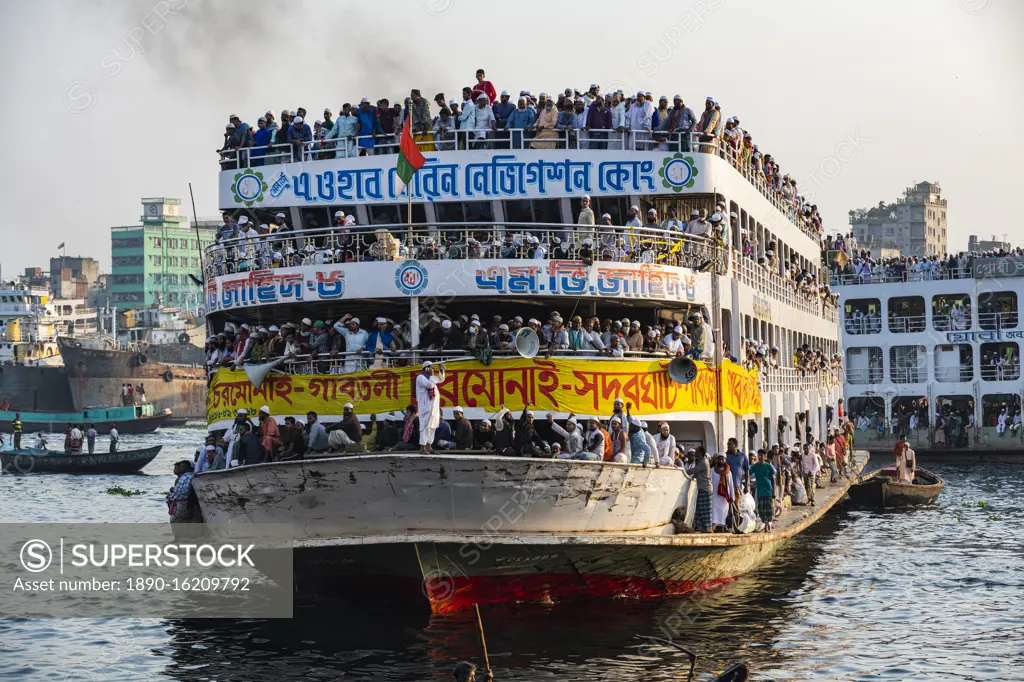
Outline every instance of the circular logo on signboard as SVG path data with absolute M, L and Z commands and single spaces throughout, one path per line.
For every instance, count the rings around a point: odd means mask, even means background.
M 243 172 L 235 174 L 232 189 L 235 202 L 249 206 L 258 201 L 262 200 L 263 194 L 268 188 L 262 172 L 255 172 L 251 170 L 247 170 Z
M 406 261 L 396 271 L 395 282 L 398 289 L 403 295 L 410 296 L 417 296 L 426 289 L 428 281 L 428 271 L 417 261 Z
M 678 153 L 664 159 L 662 168 L 658 171 L 663 180 L 663 186 L 677 192 L 685 188 L 693 187 L 695 178 L 698 172 L 691 157 Z

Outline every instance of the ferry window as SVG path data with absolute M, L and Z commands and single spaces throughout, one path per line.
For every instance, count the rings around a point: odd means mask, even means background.
M 1020 379 L 1020 357 L 1018 344 L 1014 342 L 1005 342 L 1001 343 L 986 343 L 981 345 L 980 352 L 980 362 L 981 379 L 988 381 L 1014 381 Z
M 306 209 L 302 210 L 302 227 L 305 229 L 315 229 L 329 227 L 335 223 L 331 217 L 333 214 L 326 207 L 320 208 Z
M 890 332 L 898 333 L 921 332 L 926 328 L 925 298 L 919 296 L 890 298 L 888 305 L 888 327 Z
M 1015 292 L 996 292 L 982 295 L 979 299 L 979 327 L 984 330 L 994 330 L 1015 328 L 1018 323 L 1018 300 Z
M 970 418 L 974 411 L 975 405 L 973 396 L 967 395 L 947 395 L 936 397 L 935 411 L 938 416 L 936 420 L 934 438 L 936 447 L 967 447 L 970 428 L 965 428 L 970 422 Z
M 506 221 L 514 223 L 525 223 L 533 221 L 533 216 L 529 200 L 511 200 L 504 202 L 504 210 Z
M 371 224 L 377 225 L 388 224 L 406 224 L 408 221 L 407 208 L 407 204 L 394 204 L 390 205 L 372 205 L 368 207 Z M 426 223 L 425 205 L 414 203 L 412 212 L 413 218 L 413 223 L 419 224 Z
M 844 306 L 845 328 L 849 334 L 866 334 L 879 333 L 881 329 L 880 304 L 879 299 L 849 299 Z
M 933 324 L 936 331 L 958 331 L 970 329 L 971 325 L 971 304 L 970 297 L 966 294 L 948 294 L 933 297 L 932 302 Z
M 928 425 L 929 413 L 928 400 L 927 396 L 901 396 L 892 400 L 891 421 L 894 431 L 898 434 L 906 433 L 912 436 L 917 429 L 926 429 Z
M 506 201 L 504 205 L 506 218 L 509 222 L 518 223 L 562 223 L 559 199 L 542 199 L 540 200 L 516 200 Z
M 903 384 L 925 382 L 927 378 L 927 352 L 925 346 L 894 346 L 890 348 L 890 377 L 893 383 Z
M 885 399 L 879 396 L 861 397 L 849 397 L 846 405 L 847 417 L 854 422 L 859 430 L 877 432 L 885 427 Z
M 490 223 L 494 220 L 491 202 L 439 202 L 434 204 L 436 220 L 440 223 L 458 223 L 463 222 L 468 223 L 479 222 Z
M 851 348 L 847 350 L 846 374 L 848 382 L 852 384 L 872 384 L 881 383 L 883 379 L 883 359 L 881 347 L 866 347 L 864 348 Z
M 982 397 L 982 436 L 994 435 L 995 437 L 1016 436 L 1020 433 L 1021 396 L 1017 394 L 990 394 Z
M 971 345 L 965 344 L 943 344 L 935 346 L 934 355 L 934 372 L 936 381 L 946 383 L 973 380 L 973 349 Z

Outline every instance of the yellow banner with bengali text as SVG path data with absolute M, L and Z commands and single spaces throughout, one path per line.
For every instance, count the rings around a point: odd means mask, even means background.
M 643 361 L 509 358 L 494 360 L 489 366 L 473 360 L 446 363 L 446 380 L 438 386 L 443 408 L 464 407 L 466 416 L 474 420 L 498 411 L 502 404 L 515 411 L 528 402 L 539 411 L 606 416 L 612 413 L 615 397 L 633 404 L 632 412 L 637 415 L 661 415 L 677 412 L 715 411 L 716 407 L 716 373 L 713 367 L 699 362 L 697 379 L 683 386 L 672 381 L 667 374 L 669 359 Z M 274 415 L 303 415 L 312 410 L 322 416 L 342 414 L 342 405 L 352 402 L 358 415 L 398 412 L 415 403 L 415 380 L 422 368 L 415 366 L 373 369 L 346 374 L 296 375 L 271 372 L 259 388 L 252 385 L 243 370 L 222 368 L 216 373 L 208 389 L 208 423 L 234 419 L 238 409 L 244 408 L 253 414 L 266 404 Z M 722 366 L 722 408 L 742 416 L 761 412 L 761 395 L 756 372 L 725 361 Z

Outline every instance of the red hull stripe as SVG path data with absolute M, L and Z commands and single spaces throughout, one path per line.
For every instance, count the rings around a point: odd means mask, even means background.
M 445 577 L 427 581 L 424 587 L 434 613 L 448 613 L 470 608 L 475 604 L 494 604 L 514 602 L 533 602 L 550 603 L 586 598 L 647 598 L 681 594 L 722 584 L 735 579 L 729 578 L 704 581 L 661 580 L 605 574 L 590 574 L 580 577 L 568 574 L 538 574 L 525 576 L 499 576 Z

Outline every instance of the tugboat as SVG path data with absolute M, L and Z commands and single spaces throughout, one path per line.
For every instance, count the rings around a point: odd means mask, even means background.
M 119 433 L 130 434 L 149 433 L 166 424 L 171 417 L 171 411 L 167 409 L 158 412 L 151 403 L 140 405 L 87 408 L 80 412 L 52 413 L 8 410 L 0 410 L 0 432 L 9 433 L 13 431 L 12 423 L 16 418 L 20 418 L 25 433 L 35 432 L 54 433 L 63 432 L 68 424 L 83 425 L 93 425 L 99 434 L 108 434 L 115 424 Z

